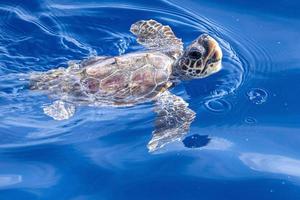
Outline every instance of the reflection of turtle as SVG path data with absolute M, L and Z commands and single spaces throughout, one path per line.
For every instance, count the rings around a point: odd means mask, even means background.
M 183 99 L 168 92 L 167 89 L 175 84 L 181 79 L 203 78 L 221 70 L 221 64 L 222 52 L 217 42 L 212 38 L 206 34 L 201 35 L 189 46 L 183 52 L 183 43 L 174 34 L 169 26 L 165 26 L 153 20 L 146 21 L 142 20 L 132 25 L 130 31 L 137 36 L 137 42 L 148 49 L 147 51 L 132 53 L 115 57 L 94 57 L 79 63 L 70 63 L 67 69 L 61 68 L 42 73 L 32 75 L 30 87 L 34 90 L 46 90 L 50 97 L 61 99 L 44 108 L 45 113 L 57 120 L 67 119 L 73 115 L 75 110 L 75 105 L 99 105 L 128 106 L 152 100 L 155 101 L 155 111 L 158 115 L 156 121 L 154 134 L 152 139 L 147 146 L 151 152 L 169 142 L 180 139 L 188 131 L 189 127 L 195 116 L 194 112 L 188 108 L 188 104 Z

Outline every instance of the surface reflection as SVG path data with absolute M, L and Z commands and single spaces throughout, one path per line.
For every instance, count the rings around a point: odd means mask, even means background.
M 5 161 L 0 163 L 0 188 L 29 188 L 33 189 L 42 188 L 48 188 L 54 186 L 58 181 L 60 176 L 55 169 L 50 165 L 42 163 L 36 162 L 7 162 Z
M 288 175 L 293 176 L 299 177 L 300 175 L 300 160 L 284 156 L 268 154 L 252 153 L 242 153 L 239 157 L 239 158 L 244 164 L 248 166 L 252 169 L 256 171 L 267 172 L 271 173 Z
M 0 187 L 3 187 L 12 185 L 22 182 L 22 177 L 21 175 L 11 174 L 1 174 L 0 177 Z

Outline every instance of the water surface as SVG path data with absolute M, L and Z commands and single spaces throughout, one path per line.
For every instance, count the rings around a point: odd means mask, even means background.
M 101 199 L 270 199 L 300 199 L 300 138 L 299 134 L 300 114 L 299 98 L 300 94 L 300 64 L 299 44 L 300 16 L 298 12 L 300 5 L 297 1 L 277 1 L 277 3 L 262 3 L 258 1 L 245 2 L 235 0 L 219 1 L 193 1 L 165 0 L 143 1 L 110 1 L 30 0 L 26 1 L 8 0 L 0 3 L 0 171 L 0 199 L 70 199 L 74 200 Z M 67 66 L 68 60 L 81 60 L 94 55 L 119 55 L 143 49 L 129 31 L 130 24 L 142 19 L 154 19 L 171 26 L 176 35 L 187 45 L 202 33 L 208 33 L 218 40 L 224 53 L 223 68 L 219 73 L 205 79 L 184 82 L 171 91 L 186 100 L 197 114 L 190 131 L 183 141 L 170 144 L 153 153 L 149 153 L 146 146 L 151 137 L 155 115 L 152 111 L 153 105 L 149 103 L 129 108 L 110 108 L 80 107 L 71 119 L 62 121 L 55 121 L 44 114 L 42 108 L 52 102 L 46 95 L 32 92 L 28 88 L 28 74 Z

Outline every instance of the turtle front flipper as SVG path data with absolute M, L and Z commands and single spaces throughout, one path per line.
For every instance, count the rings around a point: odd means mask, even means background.
M 169 143 L 177 140 L 181 140 L 184 135 L 188 132 L 189 128 L 195 117 L 195 112 L 188 108 L 188 103 L 183 100 L 182 98 L 172 94 L 168 91 L 164 91 L 157 99 L 156 104 L 155 111 L 157 115 L 155 122 L 155 130 L 153 131 L 153 135 L 151 140 L 147 146 L 150 153 L 164 146 Z
M 131 25 L 130 31 L 135 35 L 137 36 L 137 42 L 147 48 L 161 51 L 172 57 L 176 60 L 181 54 L 182 56 L 183 48 L 183 44 L 181 40 L 182 39 L 177 38 L 172 30 L 169 26 L 165 26 L 158 22 L 154 20 L 141 20 Z
M 55 120 L 64 120 L 68 119 L 74 115 L 75 111 L 75 107 L 73 104 L 67 103 L 63 101 L 59 100 L 57 100 L 50 105 L 43 107 L 43 109 L 44 113 L 50 117 L 51 117 Z
M 65 73 L 66 72 L 64 68 L 60 68 L 56 69 L 53 69 L 46 72 L 35 72 L 30 74 L 29 87 L 32 90 L 47 90 L 52 87 L 59 84 L 58 83 L 61 81 L 61 78 Z

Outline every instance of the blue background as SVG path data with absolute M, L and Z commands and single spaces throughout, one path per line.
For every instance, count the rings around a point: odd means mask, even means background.
M 274 2 L 226 0 L 194 1 L 187 0 L 121 1 L 21 0 L 1 0 L 0 5 L 0 185 L 0 199 L 69 199 L 73 200 L 150 199 L 186 199 L 190 200 L 233 199 L 284 199 L 295 200 L 300 199 L 300 108 L 299 104 L 300 90 L 300 36 L 300 2 L 281 0 Z M 95 55 L 118 55 L 143 49 L 129 32 L 130 25 L 139 19 L 154 19 L 171 26 L 175 33 L 187 45 L 202 33 L 208 33 L 218 40 L 224 53 L 223 70 L 207 79 L 186 81 L 171 91 L 184 98 L 197 115 L 186 138 L 181 142 L 172 143 L 153 153 L 149 153 L 146 146 L 151 137 L 155 115 L 152 111 L 153 105 L 149 103 L 129 108 L 113 108 L 79 107 L 72 119 L 64 121 L 55 121 L 43 114 L 42 107 L 53 101 L 43 94 L 34 93 L 28 90 L 28 73 L 36 71 L 45 71 L 66 65 L 68 60 L 79 60 Z

